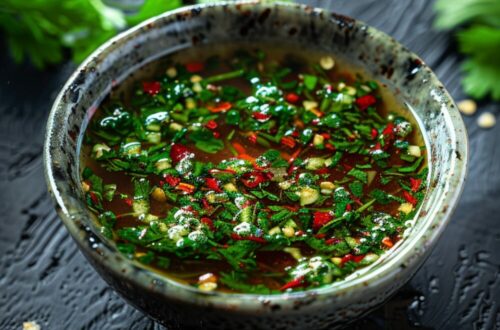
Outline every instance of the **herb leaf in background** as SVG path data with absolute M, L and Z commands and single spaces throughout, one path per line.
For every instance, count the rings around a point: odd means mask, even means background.
M 128 25 L 131 26 L 136 25 L 140 23 L 145 20 L 169 10 L 175 9 L 182 6 L 182 0 L 146 0 L 138 12 L 134 15 L 130 15 L 125 18 Z
M 500 62 L 497 57 L 500 52 L 500 0 L 459 0 L 455 1 L 443 0 L 437 0 L 435 7 L 437 12 L 436 27 L 442 29 L 450 29 L 465 26 L 457 35 L 458 46 L 461 52 L 469 57 L 464 61 L 462 68 L 466 74 L 463 80 L 463 87 L 466 93 L 475 98 L 479 99 L 490 95 L 495 100 L 500 100 L 500 86 L 497 82 L 500 78 Z
M 47 65 L 59 63 L 64 60 L 68 51 L 76 64 L 81 62 L 102 44 L 123 30 L 138 24 L 145 20 L 169 10 L 173 10 L 183 5 L 183 0 L 144 0 L 140 8 L 127 8 L 118 0 L 27 0 L 1 0 L 0 5 L 0 33 L 6 41 L 10 52 L 16 63 L 21 63 L 27 59 L 36 67 L 40 69 Z M 205 3 L 216 2 L 211 0 L 198 0 L 197 3 Z M 132 9 L 136 9 L 136 13 L 127 13 Z
M 496 100 L 500 100 L 500 85 L 498 81 L 500 78 L 500 61 L 498 57 L 500 53 L 500 28 L 495 29 L 483 26 L 475 26 L 458 33 L 458 40 L 460 44 L 460 51 L 470 56 L 464 61 L 462 68 L 467 74 L 463 81 L 463 86 L 466 93 L 476 98 L 482 98 L 491 93 L 492 98 Z M 498 19 L 500 22 L 500 14 Z
M 121 30 L 139 23 L 148 18 L 177 7 L 181 5 L 181 1 L 146 0 L 136 14 L 127 17 L 123 12 L 106 5 L 100 0 L 67 0 L 63 1 L 53 0 L 5 0 L 0 3 L 0 28 L 15 61 L 19 63 L 28 58 L 37 68 L 42 68 L 48 64 L 60 63 L 63 59 L 65 50 L 69 49 L 73 60 L 78 63 L 87 57 L 94 50 Z

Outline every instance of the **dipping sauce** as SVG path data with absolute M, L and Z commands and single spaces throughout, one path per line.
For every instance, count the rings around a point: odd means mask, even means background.
M 292 51 L 229 47 L 217 54 L 204 49 L 176 54 L 152 65 L 155 73 L 131 80 L 112 92 L 99 107 L 88 127 L 82 151 L 82 186 L 89 209 L 96 215 L 103 235 L 116 242 L 118 249 L 129 258 L 143 263 L 169 277 L 202 290 L 265 294 L 311 289 L 344 279 L 353 272 L 374 262 L 401 239 L 409 220 L 413 219 L 424 196 L 427 184 L 425 149 L 419 128 L 404 106 L 391 100 L 383 86 L 328 55 L 310 55 L 306 58 Z

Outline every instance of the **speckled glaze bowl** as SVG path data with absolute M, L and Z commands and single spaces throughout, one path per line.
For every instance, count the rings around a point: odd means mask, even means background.
M 384 301 L 410 278 L 426 258 L 448 222 L 464 183 L 467 159 L 467 137 L 463 122 L 449 94 L 423 61 L 387 35 L 351 18 L 296 4 L 265 4 L 255 0 L 235 3 L 188 7 L 161 15 L 121 34 L 105 44 L 87 59 L 71 77 L 56 100 L 49 117 L 44 151 L 46 178 L 59 215 L 84 254 L 106 281 L 130 303 L 171 329 L 191 327 L 226 329 L 315 329 L 341 327 Z M 430 185 L 420 212 L 403 240 L 378 262 L 340 282 L 310 291 L 267 296 L 198 291 L 165 278 L 122 256 L 113 244 L 100 236 L 92 216 L 86 209 L 80 185 L 79 151 L 84 131 L 99 101 L 118 83 L 139 67 L 156 58 L 198 44 L 214 44 L 233 41 L 253 43 L 265 42 L 297 48 L 303 51 L 317 50 L 342 56 L 363 67 L 375 78 L 385 84 L 403 102 L 407 103 L 424 130 L 430 165 Z

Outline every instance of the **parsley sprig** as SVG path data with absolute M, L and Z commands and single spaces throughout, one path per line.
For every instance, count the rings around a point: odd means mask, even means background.
M 438 15 L 435 23 L 436 27 L 443 29 L 450 29 L 464 26 L 457 34 L 459 50 L 467 56 L 462 65 L 465 76 L 462 82 L 464 91 L 471 96 L 478 99 L 483 98 L 489 95 L 495 100 L 500 100 L 500 86 L 498 82 L 500 75 L 500 63 L 497 58 L 500 51 L 500 2 L 496 0 L 459 0 L 455 1 L 443 0 L 438 0 L 435 6 Z
M 69 51 L 73 60 L 78 63 L 84 59 L 99 46 L 122 30 L 137 24 L 148 18 L 178 7 L 182 4 L 181 0 L 146 0 L 136 13 L 128 15 L 123 11 L 107 5 L 102 0 L 32 0 L 28 1 L 18 0 L 5 0 L 0 3 L 0 27 L 14 60 L 19 63 L 28 58 L 35 67 L 42 68 L 49 64 L 60 63 L 65 57 L 66 52 Z

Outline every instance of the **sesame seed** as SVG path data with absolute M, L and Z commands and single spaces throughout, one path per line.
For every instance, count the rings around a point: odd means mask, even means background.
M 334 67 L 335 63 L 332 57 L 328 56 L 324 56 L 320 58 L 320 66 L 325 70 L 330 70 Z
M 466 99 L 457 103 L 457 106 L 460 112 L 465 115 L 473 115 L 477 110 L 477 106 L 476 102 L 470 99 Z
M 191 75 L 190 81 L 193 83 L 198 83 L 202 81 L 204 79 L 201 76 L 197 75 L 193 75 L 192 77 Z
M 494 115 L 492 113 L 488 112 L 484 112 L 478 117 L 477 122 L 479 127 L 484 128 L 492 128 L 496 123 L 496 119 Z
M 175 67 L 171 67 L 166 70 L 166 72 L 167 76 L 171 78 L 173 78 L 177 76 L 177 71 Z

